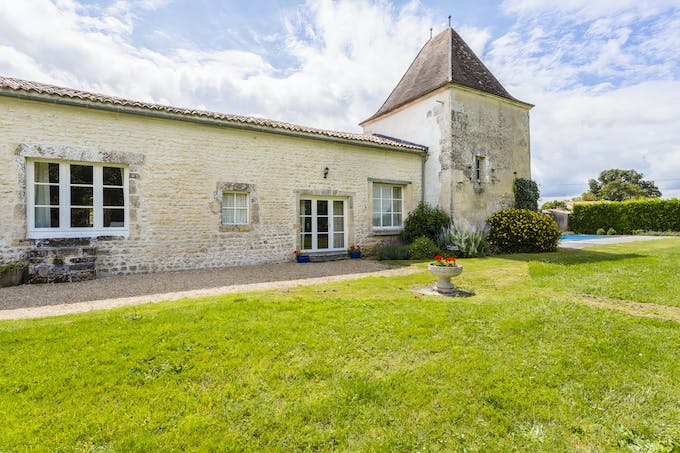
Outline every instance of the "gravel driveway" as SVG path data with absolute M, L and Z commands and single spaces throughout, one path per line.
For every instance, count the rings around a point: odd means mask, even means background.
M 0 289 L 0 310 L 56 305 L 169 293 L 177 293 L 195 290 L 268 282 L 275 282 L 334 276 L 348 274 L 370 273 L 390 269 L 390 265 L 374 260 L 360 259 L 362 260 L 345 260 L 317 263 L 288 263 L 166 273 L 148 274 L 100 278 L 95 280 L 71 283 L 25 285 Z

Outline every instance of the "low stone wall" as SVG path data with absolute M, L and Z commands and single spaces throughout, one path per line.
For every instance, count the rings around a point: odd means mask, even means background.
M 69 238 L 67 239 L 51 239 L 31 240 L 32 244 L 26 251 L 26 258 L 28 262 L 28 283 L 71 282 L 89 280 L 96 278 L 96 240 L 87 238 Z
M 549 209 L 542 212 L 548 214 L 553 218 L 557 224 L 561 231 L 568 231 L 568 224 L 569 212 L 561 210 Z

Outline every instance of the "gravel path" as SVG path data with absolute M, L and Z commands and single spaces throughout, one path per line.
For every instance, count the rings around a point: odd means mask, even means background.
M 0 289 L 0 310 L 57 305 L 170 293 L 174 293 L 238 285 L 307 279 L 349 274 L 363 274 L 390 269 L 390 265 L 374 260 L 362 259 L 303 264 L 289 263 L 167 273 L 147 274 L 101 278 L 89 281 L 70 283 L 25 285 Z

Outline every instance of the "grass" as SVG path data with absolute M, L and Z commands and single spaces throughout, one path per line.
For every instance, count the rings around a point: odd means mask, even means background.
M 558 253 L 461 260 L 466 270 L 456 282 L 478 294 L 462 299 L 415 296 L 409 289 L 433 282 L 426 272 L 405 277 L 371 278 L 312 287 L 172 302 L 65 317 L 0 323 L 0 451 L 253 451 L 337 450 L 364 451 L 680 451 L 680 327 L 678 323 L 584 305 L 584 294 L 670 307 L 673 311 L 678 303 L 680 240 L 671 239 Z

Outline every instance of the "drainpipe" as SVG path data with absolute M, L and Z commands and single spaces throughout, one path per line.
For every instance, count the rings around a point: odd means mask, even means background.
M 424 203 L 425 201 L 425 190 L 426 180 L 425 169 L 426 161 L 429 155 L 429 149 L 425 151 L 421 161 L 421 202 Z

